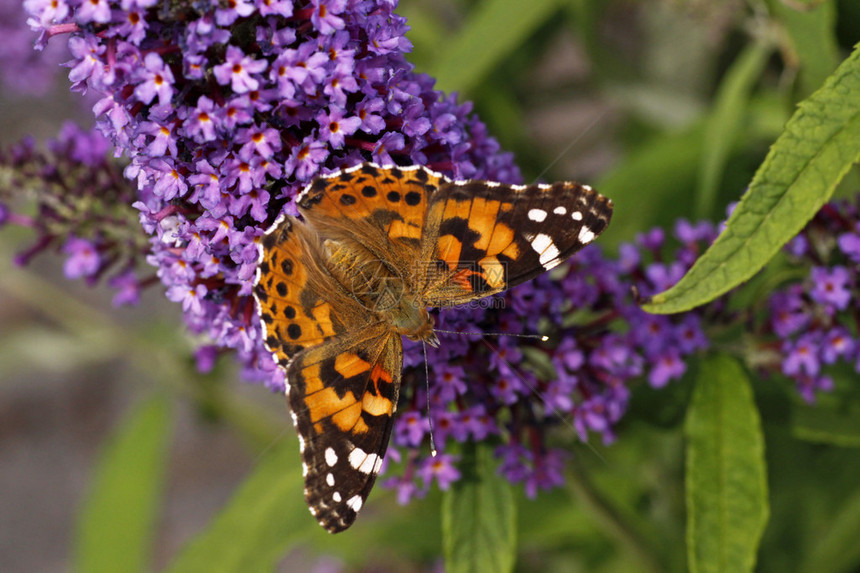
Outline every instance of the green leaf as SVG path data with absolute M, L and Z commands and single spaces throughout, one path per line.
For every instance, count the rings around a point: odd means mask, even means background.
M 445 558 L 445 568 L 448 573 L 464 573 L 487 572 L 502 573 L 513 570 L 516 552 L 515 507 L 511 486 L 505 479 L 497 474 L 491 448 L 487 445 L 478 446 L 468 443 L 459 467 L 463 477 L 443 496 L 442 513 L 443 543 Z
M 309 514 L 302 493 L 302 480 L 298 453 L 294 441 L 287 444 L 283 444 L 266 452 L 251 475 L 245 481 L 227 505 L 205 530 L 186 547 L 168 570 L 174 573 L 204 572 L 208 573 L 227 572 L 270 571 L 293 544 L 319 527 Z
M 468 92 L 480 84 L 489 72 L 504 58 L 512 52 L 559 8 L 560 0 L 536 0 L 526 3 L 516 0 L 489 0 L 477 4 L 469 20 L 459 31 L 440 46 L 438 57 L 429 74 L 437 78 L 437 87 L 445 91 Z
M 739 573 L 753 570 L 758 546 L 769 515 L 763 436 L 758 413 L 746 373 L 735 360 L 726 356 L 713 356 L 703 360 L 685 426 L 687 441 L 686 478 L 688 567 L 691 573 L 721 572 L 728 571 Z
M 652 313 L 673 313 L 685 311 L 710 301 L 753 276 L 784 244 L 799 232 L 829 198 L 836 186 L 860 155 L 860 48 L 855 48 L 854 52 L 828 79 L 824 86 L 800 105 L 754 177 L 749 189 L 727 222 L 727 228 L 678 283 L 670 289 L 653 297 L 643 308 Z
M 171 404 L 166 398 L 159 396 L 147 401 L 134 409 L 110 438 L 96 469 L 92 488 L 80 512 L 77 524 L 74 557 L 76 570 L 89 573 L 125 571 L 131 572 L 148 570 L 150 552 L 157 512 L 163 487 L 171 426 Z
M 768 58 L 772 51 L 772 44 L 762 41 L 747 46 L 744 51 L 734 62 L 720 85 L 714 104 L 707 123 L 699 174 L 695 214 L 697 218 L 706 218 L 711 214 L 716 194 L 722 179 L 733 145 L 741 131 L 749 98 L 753 87 L 760 77 Z
M 817 573 L 823 571 L 830 573 L 856 572 L 860 563 L 860 546 L 857 542 L 857 533 L 860 529 L 860 492 L 856 492 L 842 503 L 839 511 L 821 534 L 815 545 L 806 554 L 800 566 L 797 570 L 802 573 Z

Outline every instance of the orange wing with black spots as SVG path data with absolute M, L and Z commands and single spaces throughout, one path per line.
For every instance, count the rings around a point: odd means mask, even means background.
M 419 166 L 382 168 L 371 164 L 363 164 L 316 180 L 304 190 L 297 200 L 298 207 L 305 219 L 327 238 L 347 246 L 351 250 L 362 255 L 364 259 L 382 261 L 393 275 L 412 285 L 421 242 L 424 235 L 423 227 L 429 201 L 437 190 L 449 180 L 443 176 Z
M 444 306 L 455 305 L 503 291 L 555 267 L 590 242 L 606 228 L 611 218 L 612 202 L 588 187 L 573 183 L 537 184 L 525 186 L 471 181 L 444 184 L 432 197 L 428 209 L 422 253 L 422 258 L 428 269 L 421 291 L 421 300 L 429 306 Z
M 266 331 L 266 345 L 280 365 L 286 367 L 292 356 L 302 349 L 319 344 L 331 337 L 367 324 L 366 317 L 341 283 L 333 275 L 331 270 L 325 263 L 328 257 L 323 251 L 320 238 L 309 228 L 287 215 L 265 235 L 261 242 L 261 259 L 254 288 L 254 294 L 258 302 L 260 316 Z
M 393 424 L 400 384 L 402 364 L 402 343 L 399 337 L 383 327 L 357 337 L 351 336 L 335 338 L 319 346 L 304 350 L 295 357 L 286 374 L 290 381 L 289 402 L 299 434 L 305 481 L 305 497 L 311 512 L 323 527 L 333 533 L 344 530 L 352 524 L 371 491 L 386 451 Z

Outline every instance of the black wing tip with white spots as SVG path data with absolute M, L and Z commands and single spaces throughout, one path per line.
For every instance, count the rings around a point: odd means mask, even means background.
M 332 533 L 340 532 L 350 527 L 366 502 L 381 468 L 393 426 L 393 411 L 389 414 L 374 415 L 363 410 L 360 418 L 366 425 L 363 431 L 355 426 L 347 429 L 333 416 L 315 406 L 314 401 L 308 402 L 308 380 L 304 375 L 310 358 L 310 367 L 322 365 L 322 369 L 311 382 L 317 385 L 325 378 L 325 387 L 344 397 L 350 393 L 358 399 L 349 403 L 354 406 L 367 395 L 368 389 L 356 390 L 360 385 L 361 374 L 350 378 L 335 380 L 333 375 L 326 376 L 326 368 L 333 367 L 331 355 L 314 346 L 296 355 L 287 372 L 287 377 L 290 381 L 290 391 L 287 397 L 298 436 L 305 484 L 304 496 L 310 512 L 323 528 Z M 396 405 L 401 366 L 398 350 L 397 367 L 377 360 L 393 377 L 388 385 L 373 384 L 378 399 L 386 398 Z M 388 336 L 387 350 L 397 349 L 400 342 L 399 337 Z M 373 337 L 368 337 L 362 344 L 375 346 Z M 339 346 L 338 340 L 334 339 L 325 344 Z M 362 352 L 353 347 L 351 352 Z
M 312 453 L 303 451 L 306 474 L 305 498 L 310 512 L 317 520 L 322 527 L 331 533 L 337 533 L 348 529 L 356 519 L 372 489 L 381 466 L 383 458 L 381 454 L 365 451 L 346 440 L 340 441 L 329 440 L 322 450 Z
M 532 272 L 511 282 L 516 284 L 556 267 L 578 251 L 589 244 L 609 226 L 614 206 L 610 199 L 596 192 L 589 186 L 573 182 L 559 182 L 552 184 L 542 184 L 527 186 L 520 191 L 525 197 L 525 219 L 520 228 L 538 259 L 539 266 Z

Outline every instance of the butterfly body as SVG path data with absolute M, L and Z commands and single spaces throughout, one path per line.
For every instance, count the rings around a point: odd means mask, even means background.
M 287 397 L 300 439 L 309 509 L 326 529 L 335 533 L 351 525 L 373 486 L 389 441 L 400 385 L 403 352 L 401 336 L 436 346 L 438 342 L 428 307 L 454 306 L 495 294 L 555 267 L 605 229 L 611 216 L 612 202 L 586 187 L 573 183 L 515 186 L 479 181 L 454 181 L 422 167 L 386 167 L 364 164 L 316 179 L 296 199 L 305 223 L 285 215 L 262 237 L 260 263 L 254 289 L 269 351 L 286 372 Z

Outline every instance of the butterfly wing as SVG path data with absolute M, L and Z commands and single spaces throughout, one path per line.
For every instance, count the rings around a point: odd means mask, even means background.
M 385 265 L 388 274 L 399 278 L 412 287 L 416 263 L 420 254 L 420 247 L 429 198 L 449 180 L 441 175 L 420 166 L 404 167 L 391 166 L 383 167 L 367 163 L 331 175 L 318 178 L 301 193 L 297 200 L 300 211 L 307 221 L 325 237 L 343 245 L 366 261 L 378 261 Z
M 333 533 L 344 530 L 352 524 L 372 489 L 388 445 L 400 385 L 402 362 L 402 343 L 399 337 L 382 328 L 364 335 L 336 337 L 321 345 L 301 351 L 291 363 L 287 373 L 290 382 L 289 403 L 299 433 L 305 479 L 305 497 L 310 510 L 324 528 Z
M 319 344 L 336 335 L 371 326 L 370 317 L 350 293 L 348 284 L 355 281 L 342 270 L 331 264 L 332 255 L 325 250 L 320 237 L 306 225 L 286 215 L 268 231 L 261 241 L 261 258 L 253 291 L 258 304 L 259 313 L 266 333 L 266 345 L 280 365 L 285 368 L 293 355 L 305 348 Z
M 305 476 L 305 495 L 310 511 L 327 530 L 334 532 L 341 531 L 352 523 L 371 490 L 389 441 L 401 378 L 402 344 L 399 336 L 368 312 L 354 292 L 364 278 L 355 253 L 340 245 L 324 242 L 312 228 L 290 217 L 284 217 L 283 221 L 273 226 L 261 242 L 261 258 L 254 291 L 266 337 L 266 345 L 286 373 L 287 396 L 294 423 L 299 435 Z M 373 282 L 368 288 L 377 288 Z
M 460 304 L 510 288 L 555 267 L 591 241 L 608 226 L 612 212 L 612 202 L 586 186 L 568 182 L 516 186 L 478 181 L 445 183 L 430 199 L 421 250 L 421 260 L 427 261 L 428 271 L 421 289 L 423 301 L 430 306 L 446 306 Z

